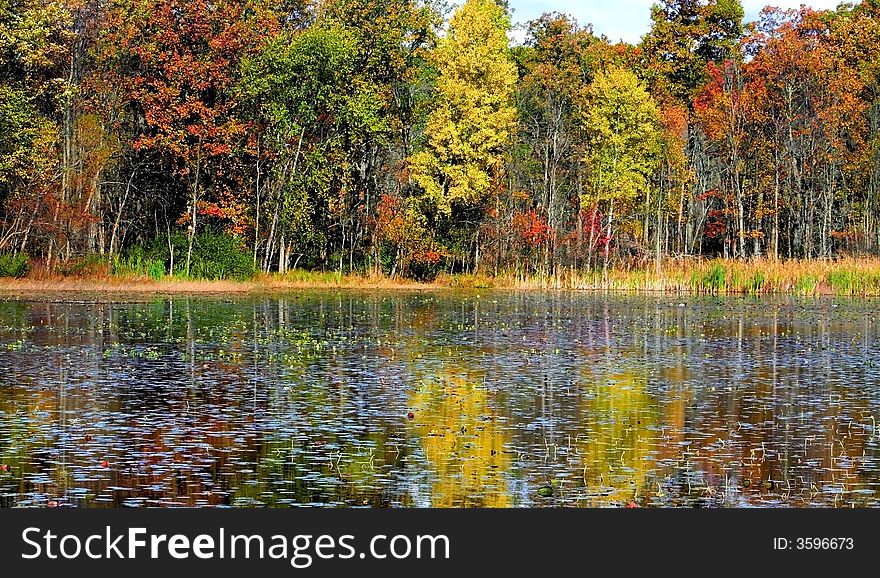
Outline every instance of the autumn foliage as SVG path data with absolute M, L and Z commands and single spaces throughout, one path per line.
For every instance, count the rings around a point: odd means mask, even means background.
M 719 256 L 734 259 L 811 259 L 880 252 L 880 0 L 869 0 L 831 10 L 765 8 L 755 22 L 746 22 L 739 0 L 661 0 L 651 8 L 651 28 L 638 45 L 611 42 L 569 16 L 551 12 L 527 24 L 523 43 L 510 42 L 511 14 L 505 2 L 466 0 L 445 20 L 432 4 L 414 0 L 40 0 L 0 3 L 0 257 L 57 272 L 88 256 L 107 264 L 163 247 L 165 273 L 192 276 L 204 251 L 198 240 L 226 236 L 256 270 L 284 273 L 295 267 L 428 278 L 443 272 L 534 273 L 656 264 L 671 256 Z

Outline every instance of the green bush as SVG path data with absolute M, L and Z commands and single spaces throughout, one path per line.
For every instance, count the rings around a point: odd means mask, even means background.
M 426 260 L 412 260 L 409 264 L 404 273 L 407 278 L 422 282 L 430 282 L 435 280 L 442 269 L 442 261 L 434 262 Z
M 147 251 L 141 246 L 136 246 L 131 248 L 122 256 L 116 256 L 113 261 L 112 266 L 112 274 L 122 276 L 149 277 L 155 280 L 161 279 L 166 273 L 165 263 L 161 259 L 152 257 L 147 255 Z
M 19 278 L 25 276 L 29 269 L 29 259 L 27 255 L 23 253 L 0 253 L 0 277 L 10 277 Z
M 851 295 L 857 293 L 860 288 L 859 275 L 854 271 L 838 269 L 830 271 L 827 276 L 829 284 L 837 295 Z
M 206 279 L 210 280 L 231 279 L 242 280 L 251 278 L 254 274 L 253 258 L 240 239 L 227 234 L 210 231 L 204 231 L 194 238 L 190 270 L 188 277 L 192 279 Z M 163 272 L 170 272 L 171 264 L 171 252 L 169 248 L 168 238 L 163 236 L 155 239 L 143 253 L 144 262 L 152 266 L 151 261 L 163 263 Z M 178 232 L 171 235 L 171 243 L 174 253 L 174 275 L 184 277 L 189 240 L 185 233 Z

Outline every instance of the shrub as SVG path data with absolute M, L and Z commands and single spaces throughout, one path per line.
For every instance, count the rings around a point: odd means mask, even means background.
M 859 285 L 858 274 L 854 271 L 840 269 L 829 271 L 827 278 L 829 284 L 837 295 L 849 295 L 854 294 L 858 291 Z
M 138 277 L 149 277 L 154 280 L 160 280 L 166 273 L 165 263 L 161 259 L 150 257 L 142 246 L 136 246 L 129 249 L 124 255 L 115 257 L 112 264 L 112 272 L 114 275 Z
M 462 273 L 452 277 L 449 283 L 452 287 L 461 288 L 487 289 L 494 287 L 494 279 L 484 274 L 466 274 Z
M 83 276 L 106 275 L 108 268 L 106 257 L 94 253 L 85 255 L 70 260 L 62 264 L 58 268 L 58 272 L 65 276 Z
M 194 238 L 189 278 L 214 280 L 221 279 L 235 279 L 242 280 L 252 278 L 255 272 L 252 257 L 240 239 L 227 234 L 210 231 L 204 231 Z M 174 275 L 184 276 L 189 239 L 187 235 L 180 231 L 171 235 L 171 243 L 174 253 Z M 163 263 L 164 271 L 169 271 L 171 264 L 171 253 L 169 249 L 167 236 L 154 239 L 145 253 L 147 260 L 155 260 Z
M 25 276 L 29 269 L 29 259 L 27 255 L 23 253 L 0 253 L 0 277 L 10 277 L 19 278 Z

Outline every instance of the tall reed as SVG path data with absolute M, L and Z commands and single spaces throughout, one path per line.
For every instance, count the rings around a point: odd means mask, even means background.
M 516 276 L 501 274 L 495 281 L 495 286 L 507 286 L 525 289 L 571 289 L 625 291 L 658 291 L 705 294 L 771 294 L 880 296 L 880 258 L 842 258 L 834 260 L 791 260 L 787 261 L 767 259 L 735 260 L 701 260 L 689 259 L 667 260 L 658 272 L 653 264 L 643 268 L 612 268 L 608 270 L 576 271 L 566 269 L 555 275 Z

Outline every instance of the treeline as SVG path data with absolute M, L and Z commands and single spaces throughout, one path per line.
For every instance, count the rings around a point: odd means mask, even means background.
M 829 11 L 765 9 L 756 23 L 745 24 L 739 0 L 664 0 L 652 8 L 652 26 L 639 45 L 613 43 L 565 15 L 549 14 L 528 24 L 524 44 L 510 45 L 510 13 L 504 1 L 469 0 L 450 14 L 424 0 L 0 0 L 0 265 L 22 272 L 22 254 L 35 266 L 55 272 L 89 260 L 144 274 L 214 277 L 305 268 L 429 278 L 442 271 L 547 273 L 620 264 L 646 267 L 671 256 L 811 258 L 879 252 L 880 232 L 880 0 L 870 0 Z

